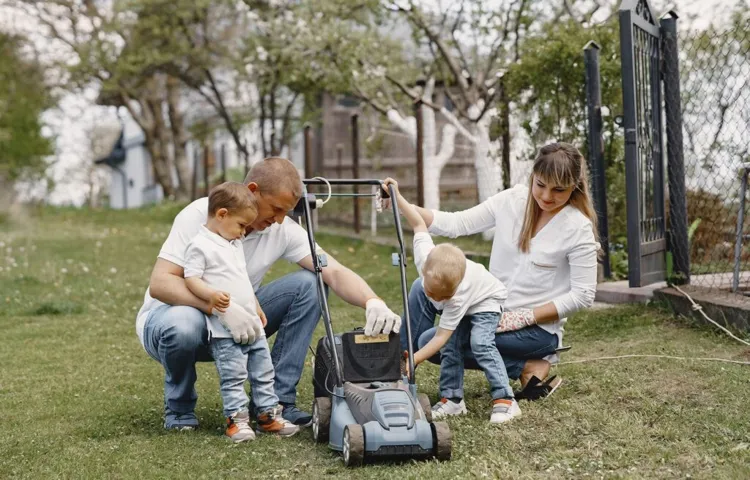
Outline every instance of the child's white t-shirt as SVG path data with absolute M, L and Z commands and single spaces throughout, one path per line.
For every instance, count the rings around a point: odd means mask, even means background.
M 253 288 L 247 273 L 242 241 L 238 240 L 229 241 L 202 225 L 198 233 L 187 246 L 185 257 L 184 278 L 199 277 L 211 287 L 217 290 L 229 293 L 231 302 L 240 305 L 253 315 L 257 315 L 257 306 Z M 207 327 L 209 331 L 209 338 L 232 338 L 231 334 L 220 322 L 216 315 L 206 315 Z
M 467 259 L 465 275 L 452 298 L 441 302 L 430 300 L 438 310 L 442 310 L 439 323 L 439 327 L 447 330 L 454 331 L 462 319 L 467 315 L 483 312 L 501 312 L 503 304 L 507 297 L 507 291 L 503 283 L 494 276 L 482 265 Z M 423 277 L 423 267 L 428 255 L 435 245 L 429 233 L 419 232 L 414 235 L 414 254 L 415 264 L 420 277 Z

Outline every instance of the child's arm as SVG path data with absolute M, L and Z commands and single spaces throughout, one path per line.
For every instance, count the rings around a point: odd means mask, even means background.
M 224 313 L 229 305 L 230 299 L 230 295 L 225 292 L 215 290 L 207 284 L 198 276 L 185 278 L 187 288 L 195 295 L 205 301 L 209 302 L 212 313 L 216 311 Z
M 430 358 L 439 352 L 442 347 L 447 343 L 453 333 L 453 331 L 438 327 L 435 336 L 422 348 L 414 354 L 415 367 L 424 361 Z
M 393 185 L 397 195 L 396 201 L 397 201 L 400 211 L 404 216 L 414 232 L 414 233 L 427 232 L 427 227 L 421 215 L 417 211 L 414 206 L 409 203 L 401 194 L 398 188 L 398 184 L 393 178 L 386 178 L 383 185 L 384 190 L 388 191 L 388 186 Z

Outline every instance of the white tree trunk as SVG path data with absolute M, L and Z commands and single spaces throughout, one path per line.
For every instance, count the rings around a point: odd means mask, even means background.
M 439 210 L 440 206 L 440 179 L 443 168 L 454 154 L 456 128 L 450 124 L 443 126 L 440 150 L 438 154 L 436 141 L 437 131 L 434 109 L 423 107 L 422 112 L 423 140 L 423 157 L 424 161 L 423 170 L 424 194 L 425 208 Z M 387 113 L 387 117 L 393 125 L 406 134 L 411 144 L 416 148 L 417 133 L 416 128 L 416 120 L 415 116 L 402 117 L 399 112 L 391 108 Z M 425 99 L 431 99 L 435 79 L 431 79 L 426 86 L 423 97 Z

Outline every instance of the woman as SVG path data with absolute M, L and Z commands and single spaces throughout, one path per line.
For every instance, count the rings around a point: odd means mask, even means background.
M 596 289 L 598 244 L 595 225 L 596 215 L 590 198 L 584 158 L 576 148 L 567 143 L 552 143 L 541 148 L 535 160 L 528 186 L 520 185 L 499 193 L 477 206 L 465 211 L 453 213 L 418 209 L 432 234 L 455 238 L 496 228 L 488 270 L 508 287 L 508 296 L 496 335 L 496 345 L 503 358 L 510 378 L 520 379 L 523 388 L 521 397 L 536 398 L 550 394 L 559 386 L 561 379 L 553 377 L 546 380 L 550 370 L 550 361 L 562 344 L 563 328 L 568 315 L 593 304 Z M 413 341 L 415 350 L 426 344 L 435 335 L 434 320 L 439 311 L 425 294 L 418 279 L 412 286 L 409 296 Z M 461 376 L 441 371 L 441 391 L 454 391 L 455 397 L 442 399 L 433 409 L 433 417 L 466 413 Z M 464 350 L 466 368 L 477 368 L 467 344 Z M 402 347 L 407 348 L 406 329 L 401 330 Z

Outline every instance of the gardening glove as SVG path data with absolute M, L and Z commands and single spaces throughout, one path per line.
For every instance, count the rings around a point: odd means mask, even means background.
M 372 298 L 366 302 L 366 323 L 364 331 L 365 335 L 372 336 L 382 333 L 389 334 L 392 330 L 395 334 L 399 332 L 401 323 L 401 317 L 391 311 L 381 299 L 377 298 Z
M 221 323 L 232 335 L 232 337 L 236 343 L 247 344 L 254 342 L 257 336 L 255 324 L 260 325 L 260 321 L 257 315 L 253 315 L 246 309 L 237 303 L 230 301 L 229 305 L 224 313 L 215 311 Z
M 501 316 L 495 333 L 499 333 L 519 330 L 537 323 L 532 309 L 520 309 L 519 310 L 504 312 Z

